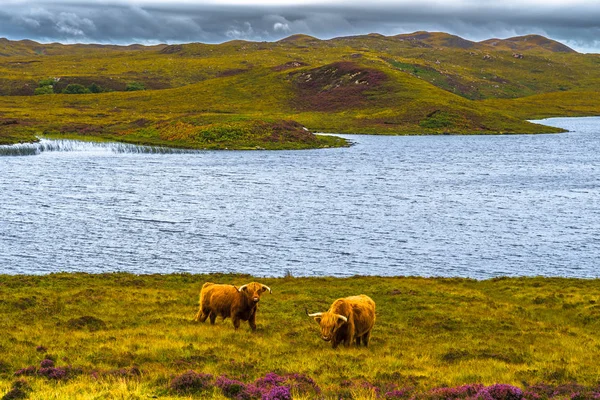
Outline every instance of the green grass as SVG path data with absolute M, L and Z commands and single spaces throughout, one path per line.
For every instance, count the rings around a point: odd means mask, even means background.
M 313 378 L 328 397 L 343 391 L 342 382 L 390 382 L 422 392 L 435 387 L 479 383 L 505 383 L 522 387 L 541 382 L 553 384 L 577 383 L 592 386 L 598 383 L 597 360 L 600 355 L 600 281 L 556 278 L 507 278 L 479 281 L 467 279 L 354 277 L 350 278 L 256 278 L 240 275 L 134 275 L 122 273 L 92 275 L 59 273 L 43 276 L 0 276 L 0 393 L 6 393 L 16 378 L 12 375 L 21 368 L 36 366 L 46 357 L 54 358 L 57 366 L 69 366 L 81 372 L 71 379 L 58 382 L 41 377 L 25 377 L 34 390 L 30 398 L 180 398 L 168 388 L 171 378 L 188 370 L 251 381 L 268 373 L 303 373 Z M 377 303 L 377 320 L 369 348 L 339 348 L 335 350 L 320 339 L 317 324 L 305 315 L 305 308 L 312 312 L 325 311 L 335 298 L 361 293 L 369 295 Z M 253 334 L 245 323 L 235 332 L 229 319 L 214 325 L 193 323 L 200 288 L 206 280 L 239 285 L 257 280 L 270 286 L 274 294 L 263 294 L 257 319 L 258 329 Z M 141 371 L 140 377 L 117 372 L 134 366 Z M 223 398 L 219 391 L 206 396 Z

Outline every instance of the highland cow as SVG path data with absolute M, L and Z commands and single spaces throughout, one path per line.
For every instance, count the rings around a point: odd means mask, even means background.
M 217 316 L 221 316 L 224 319 L 231 317 L 235 329 L 239 329 L 240 321 L 248 321 L 250 327 L 253 331 L 256 330 L 256 322 L 255 322 L 257 307 L 261 294 L 268 290 L 271 294 L 272 292 L 268 286 L 255 282 L 250 283 L 237 288 L 232 285 L 225 285 L 208 282 L 203 285 L 200 293 L 199 310 L 193 320 L 203 322 L 210 317 L 210 323 L 214 324 Z
M 348 348 L 354 340 L 357 346 L 361 345 L 368 346 L 372 328 L 375 322 L 375 303 L 369 296 L 362 295 L 348 297 L 336 300 L 332 305 L 327 312 L 322 312 L 310 314 L 307 312 L 308 316 L 313 317 L 320 326 L 322 339 L 328 342 L 331 341 L 334 350 L 341 342 Z

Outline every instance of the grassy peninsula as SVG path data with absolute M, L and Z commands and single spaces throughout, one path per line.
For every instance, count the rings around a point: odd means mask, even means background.
M 597 362 L 600 352 L 600 280 L 555 278 L 502 278 L 487 280 L 402 277 L 302 278 L 257 278 L 241 275 L 138 275 L 114 273 L 96 275 L 59 273 L 42 276 L 0 276 L 0 397 L 19 391 L 28 399 L 104 399 L 261 398 L 256 390 L 267 390 L 274 399 L 274 388 L 289 392 L 297 399 L 327 398 L 362 399 L 424 399 L 465 398 L 484 387 L 494 399 L 593 399 L 600 392 Z M 325 311 L 335 298 L 361 293 L 371 296 L 377 304 L 377 320 L 369 348 L 339 348 L 334 350 L 319 338 L 318 326 L 304 312 Z M 193 323 L 201 285 L 206 281 L 241 285 L 256 280 L 270 286 L 274 293 L 262 295 L 255 334 L 245 324 L 235 332 L 229 319 L 214 325 Z
M 312 135 L 307 129 L 313 132 L 388 134 L 489 134 L 560 132 L 557 128 L 541 126 L 525 121 L 536 117 L 600 115 L 600 55 L 579 53 L 555 41 L 537 35 L 473 42 L 446 33 L 416 32 L 412 34 L 385 36 L 376 34 L 320 40 L 306 35 L 295 35 L 274 43 L 233 41 L 215 45 L 195 43 L 177 45 L 133 46 L 42 44 L 31 41 L 11 41 L 0 38 L 0 144 L 32 141 L 41 135 L 104 139 L 135 143 L 194 148 L 271 148 L 314 148 L 348 145 L 344 140 Z

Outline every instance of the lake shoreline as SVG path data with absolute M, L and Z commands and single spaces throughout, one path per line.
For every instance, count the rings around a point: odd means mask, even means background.
M 195 145 L 176 145 L 166 142 L 161 142 L 153 144 L 146 141 L 126 140 L 121 141 L 108 137 L 94 137 L 73 134 L 63 135 L 54 134 L 37 136 L 35 140 L 24 141 L 20 138 L 14 138 L 13 142 L 4 142 L 0 144 L 0 156 L 7 155 L 30 155 L 39 154 L 39 152 L 31 151 L 20 152 L 10 149 L 16 147 L 34 147 L 43 140 L 60 142 L 61 141 L 76 141 L 84 143 L 98 143 L 137 146 L 141 149 L 135 153 L 176 153 L 210 151 L 248 151 L 281 150 L 308 150 L 351 147 L 354 143 L 345 136 L 393 136 L 497 136 L 538 135 L 568 133 L 570 130 L 555 127 L 546 131 L 530 133 L 506 132 L 492 132 L 452 133 L 444 132 L 435 134 L 430 132 L 420 133 L 348 133 L 314 132 L 314 137 L 328 139 L 320 141 L 314 147 L 283 144 L 275 147 L 263 147 L 259 145 L 249 146 L 238 146 L 229 144 L 203 147 L 199 147 Z M 544 120 L 528 120 L 527 122 L 538 123 Z
M 343 131 L 337 132 L 321 132 L 317 130 L 312 131 L 317 140 L 311 144 L 301 144 L 290 142 L 286 142 L 275 144 L 267 142 L 248 144 L 239 144 L 226 142 L 222 144 L 217 143 L 200 145 L 196 143 L 174 142 L 167 140 L 151 139 L 147 137 L 141 138 L 120 137 L 121 135 L 99 135 L 80 134 L 73 132 L 59 134 L 55 132 L 40 134 L 33 129 L 28 128 L 22 133 L 0 137 L 0 147 L 4 148 L 14 145 L 24 145 L 38 143 L 40 139 L 57 140 L 75 140 L 84 142 L 115 143 L 129 144 L 144 147 L 168 148 L 186 150 L 307 150 L 343 147 L 350 147 L 352 143 L 345 139 L 341 139 L 338 135 L 356 136 L 361 135 L 390 136 L 482 136 L 525 135 L 537 135 L 563 133 L 570 132 L 566 129 L 550 125 L 544 125 L 542 122 L 548 119 L 561 118 L 591 118 L 595 116 L 569 117 L 554 116 L 538 120 L 523 120 L 526 122 L 545 127 L 531 132 L 517 132 L 511 131 L 503 132 L 491 131 L 487 132 L 481 131 L 450 132 L 440 131 L 436 133 L 426 130 L 422 132 L 390 132 L 356 133 Z

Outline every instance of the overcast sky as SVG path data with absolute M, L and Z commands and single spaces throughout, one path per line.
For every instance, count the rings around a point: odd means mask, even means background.
M 325 39 L 334 37 L 374 32 L 391 35 L 422 30 L 447 32 L 475 41 L 496 37 L 503 38 L 534 33 L 543 35 L 559 41 L 579 51 L 600 53 L 600 0 L 508 0 L 498 1 L 476 0 L 355 0 L 318 2 L 309 0 L 215 1 L 185 0 L 0 0 L 0 36 L 13 40 L 30 39 L 42 42 L 85 43 L 145 44 L 195 42 L 218 43 L 234 39 L 261 41 L 274 41 L 298 32 Z

